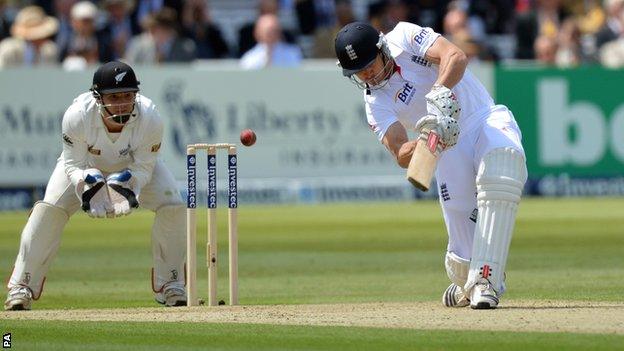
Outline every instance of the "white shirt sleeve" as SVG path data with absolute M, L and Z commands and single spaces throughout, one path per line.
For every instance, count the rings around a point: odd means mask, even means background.
M 149 121 L 146 121 L 142 140 L 137 148 L 133 153 L 133 162 L 128 166 L 135 180 L 135 185 L 138 190 L 142 189 L 151 179 L 154 167 L 158 157 L 163 135 L 163 123 L 157 110 L 155 105 L 151 105 L 145 114 L 150 116 Z
M 440 35 L 439 33 L 434 32 L 432 28 L 426 27 L 421 27 L 415 24 L 406 22 L 400 22 L 391 33 L 390 35 L 399 35 L 398 40 L 415 55 L 424 58 L 427 51 Z
M 367 116 L 367 120 L 370 127 L 380 141 L 382 140 L 389 127 L 398 120 L 394 112 L 389 109 L 385 108 L 379 106 L 374 104 L 366 103 L 365 108 Z
M 77 186 L 79 182 L 83 180 L 83 172 L 87 167 L 87 158 L 88 146 L 86 140 L 85 128 L 83 117 L 84 113 L 80 108 L 78 104 L 72 104 L 66 111 L 63 117 L 62 122 L 63 154 L 63 158 L 65 167 L 65 171 L 74 186 Z
M 240 64 L 242 68 L 248 70 L 259 69 L 266 66 L 267 60 L 267 55 L 266 51 L 263 46 L 257 45 L 251 49 L 244 53 L 240 60 Z

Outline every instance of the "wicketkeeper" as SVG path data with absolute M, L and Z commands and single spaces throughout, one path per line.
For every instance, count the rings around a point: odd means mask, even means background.
M 185 207 L 172 174 L 158 157 L 163 135 L 163 123 L 156 107 L 151 100 L 139 94 L 139 83 L 132 68 L 122 62 L 108 62 L 95 71 L 90 91 L 79 95 L 65 112 L 62 122 L 62 136 L 63 150 L 46 188 L 44 199 L 36 203 L 22 232 L 19 252 L 8 285 L 9 292 L 4 306 L 6 310 L 29 310 L 32 302 L 41 296 L 46 274 L 58 250 L 63 229 L 69 218 L 80 209 L 93 218 L 113 218 L 130 214 L 139 205 L 155 212 L 152 234 L 153 267 L 152 286 L 157 302 L 170 306 L 186 305 L 184 282 L 185 244 Z

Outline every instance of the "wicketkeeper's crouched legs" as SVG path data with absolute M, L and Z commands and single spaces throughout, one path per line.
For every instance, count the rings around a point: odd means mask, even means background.
M 499 297 L 505 291 L 504 280 L 504 274 L 518 206 L 524 185 L 527 179 L 527 172 L 524 155 L 514 148 L 507 147 L 494 149 L 484 156 L 480 164 L 477 177 L 477 192 L 478 214 L 473 245 L 473 250 L 468 279 L 464 288 L 469 294 L 472 308 L 493 308 L 497 306 Z
M 37 202 L 34 206 L 27 222 L 22 232 L 19 252 L 15 262 L 14 269 L 7 286 L 10 290 L 22 287 L 27 287 L 35 300 L 41 295 L 46 274 L 59 248 L 62 232 L 69 218 L 69 214 L 64 209 L 45 202 Z M 6 303 L 10 305 L 11 291 Z
M 163 206 L 156 210 L 152 233 L 153 272 L 152 273 L 152 287 L 158 302 L 170 305 L 186 304 L 185 289 L 184 291 L 185 281 L 186 239 L 186 217 L 185 206 L 181 204 Z

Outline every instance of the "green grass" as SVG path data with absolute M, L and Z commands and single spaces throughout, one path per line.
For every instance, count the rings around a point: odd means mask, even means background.
M 550 333 L 520 333 L 479 331 L 463 332 L 442 330 L 430 331 L 399 329 L 287 326 L 245 324 L 152 323 L 70 322 L 11 321 L 13 349 L 20 350 L 121 350 L 147 351 L 170 350 L 339 350 L 478 350 L 482 349 L 507 350 L 615 350 L 622 347 L 623 336 Z
M 317 206 L 242 206 L 239 210 L 239 264 L 241 304 L 282 304 L 393 301 L 437 301 L 448 284 L 443 263 L 447 239 L 438 202 L 423 201 L 412 203 L 345 204 Z M 521 204 L 507 269 L 507 298 L 601 301 L 621 301 L 624 288 L 624 229 L 624 198 L 585 199 L 527 199 Z M 18 341 L 21 333 L 41 337 L 38 342 L 50 339 L 49 348 L 68 349 L 69 345 L 53 335 L 73 332 L 83 336 L 81 349 L 124 349 L 149 339 L 149 350 L 159 349 L 155 345 L 186 336 L 190 345 L 200 345 L 209 336 L 225 349 L 250 349 L 278 349 L 275 338 L 281 335 L 290 342 L 285 348 L 318 349 L 361 349 L 362 344 L 373 349 L 411 349 L 415 344 L 430 349 L 460 349 L 456 345 L 481 345 L 485 334 L 472 332 L 386 330 L 359 328 L 315 328 L 275 326 L 206 325 L 137 323 L 40 323 L 9 321 Z M 66 229 L 60 251 L 48 275 L 43 297 L 33 305 L 35 309 L 145 307 L 155 306 L 150 287 L 151 250 L 150 241 L 152 213 L 138 212 L 128 217 L 114 220 L 94 220 L 80 213 L 73 217 Z M 522 333 L 489 333 L 514 348 L 534 342 L 548 349 L 589 349 L 588 345 L 607 345 L 618 338 L 562 334 Z M 0 275 L 9 276 L 18 248 L 20 231 L 26 220 L 26 212 L 0 214 Z M 227 294 L 227 271 L 226 212 L 219 212 L 220 296 L 225 299 Z M 200 263 L 200 295 L 205 296 L 206 267 Z M 197 246 L 202 262 L 205 244 L 203 235 Z M 240 334 L 229 343 L 219 335 Z M 200 220 L 199 233 L 206 234 L 206 222 Z M 95 334 L 109 334 L 110 338 L 99 338 Z M 0 321 L 0 331 L 4 331 L 5 321 Z

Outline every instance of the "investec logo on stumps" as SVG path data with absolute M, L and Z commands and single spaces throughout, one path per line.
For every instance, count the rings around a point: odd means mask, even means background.
M 228 155 L 228 174 L 229 178 L 228 185 L 228 208 L 237 208 L 237 155 Z
M 187 208 L 196 208 L 196 159 L 195 155 L 187 155 L 187 183 L 188 181 L 187 187 L 188 191 L 187 198 Z
M 217 208 L 217 189 L 216 166 L 216 155 L 208 155 L 208 168 L 207 166 L 208 173 L 208 187 L 207 192 L 208 208 Z

